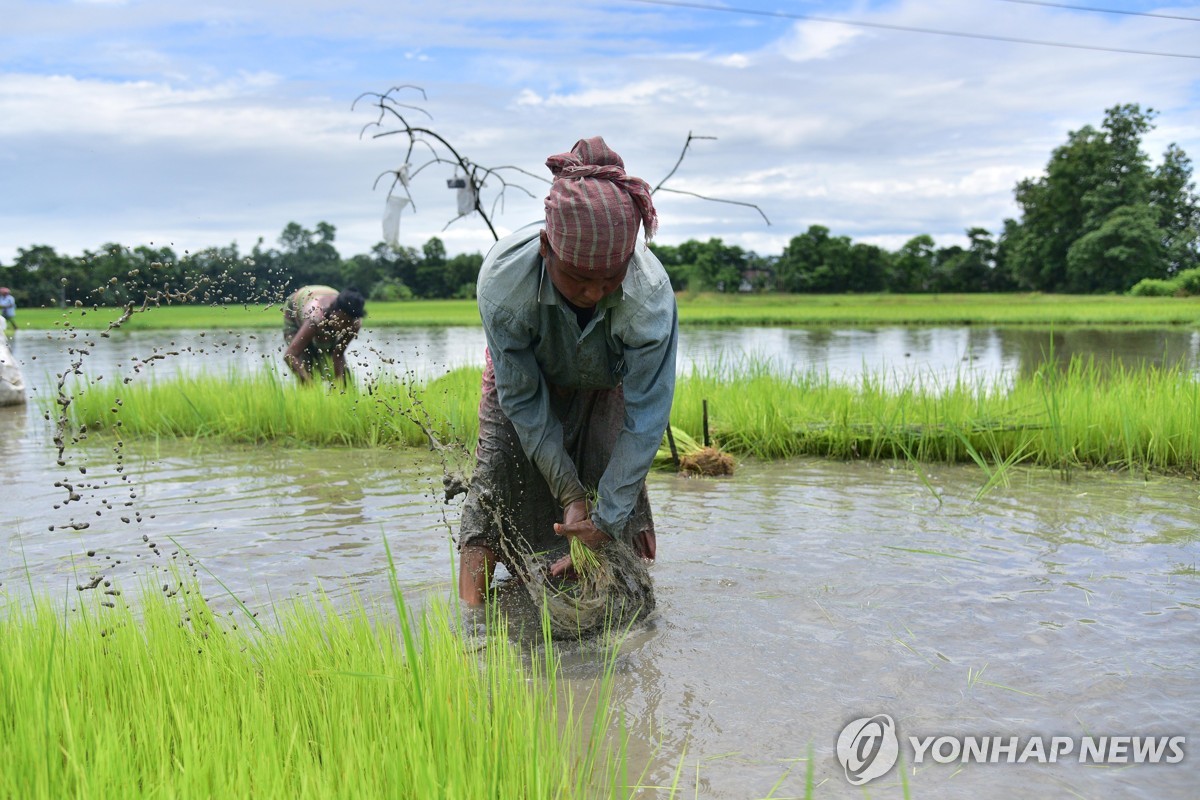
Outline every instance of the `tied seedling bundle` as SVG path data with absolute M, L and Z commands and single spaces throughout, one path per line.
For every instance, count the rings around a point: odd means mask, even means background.
M 706 446 L 675 426 L 670 426 L 655 456 L 654 466 L 664 469 L 675 469 L 686 474 L 704 476 L 724 476 L 733 474 L 735 465 L 733 457 L 712 445 Z
M 550 619 L 552 633 L 562 636 L 578 636 L 602 633 L 606 629 L 622 629 L 651 612 L 655 606 L 653 584 L 646 565 L 629 544 L 623 541 L 612 541 L 597 549 L 590 548 L 576 537 L 571 538 L 571 551 L 574 577 L 557 584 L 547 576 L 534 601 L 540 604 Z M 528 583 L 532 597 L 535 590 L 534 584 Z
M 646 565 L 627 541 L 612 541 L 597 549 L 590 548 L 573 536 L 570 541 L 574 574 L 561 578 L 551 577 L 545 556 L 528 552 L 516 552 L 504 538 L 500 541 L 508 563 L 514 566 L 533 603 L 543 612 L 549 621 L 551 633 L 555 638 L 577 638 L 625 628 L 652 612 L 656 604 L 652 582 Z

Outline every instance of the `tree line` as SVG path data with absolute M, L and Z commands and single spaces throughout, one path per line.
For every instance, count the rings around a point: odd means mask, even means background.
M 1200 206 L 1187 153 L 1172 143 L 1154 169 L 1140 144 L 1157 112 L 1127 103 L 1108 109 L 1101 127 L 1086 126 L 1069 134 L 1067 142 L 1054 150 L 1043 175 L 1019 182 L 1014 191 L 1021 219 L 1006 219 L 998 235 L 977 226 L 966 231 L 967 244 L 939 248 L 929 234 L 916 235 L 895 251 L 836 235 L 819 224 L 792 238 L 780 255 L 760 255 L 715 238 L 672 245 L 650 244 L 678 291 L 825 293 L 868 292 L 995 292 L 1022 291 L 1159 294 L 1200 293 Z M 273 302 L 298 286 L 315 283 L 357 288 L 372 300 L 473 297 L 482 253 L 448 256 L 443 242 L 434 236 L 419 249 L 378 244 L 368 253 L 342 258 L 334 246 L 336 227 L 321 221 L 311 230 L 291 221 L 270 248 L 261 239 L 245 254 L 235 244 L 179 255 L 170 248 L 108 244 L 77 257 L 62 255 L 46 244 L 20 249 L 13 265 L 0 265 L 0 275 L 22 305 L 119 305 L 152 296 L 187 302 Z
M 15 262 L 1 269 L 0 273 L 20 303 L 32 306 L 117 306 L 151 297 L 163 302 L 236 303 L 278 302 L 298 286 L 317 284 L 357 288 L 372 300 L 390 301 L 423 298 L 473 297 L 476 278 L 484 256 L 478 253 L 448 256 L 443 241 L 433 236 L 420 250 L 410 247 L 394 249 L 381 242 L 366 253 L 343 259 L 335 247 L 336 227 L 321 221 L 311 230 L 291 221 L 280 234 L 276 247 L 266 247 L 261 237 L 249 252 L 241 252 L 236 243 L 179 254 L 169 247 L 126 247 L 112 242 L 76 257 L 62 255 L 45 245 L 19 249 Z

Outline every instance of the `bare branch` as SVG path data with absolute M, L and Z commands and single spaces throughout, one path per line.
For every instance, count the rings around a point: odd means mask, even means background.
M 651 194 L 656 192 L 675 174 L 685 157 L 692 141 L 697 139 L 716 140 L 716 136 L 695 136 L 690 130 L 678 160 L 666 176 L 652 189 Z
M 411 111 L 421 112 L 431 121 L 433 116 L 421 106 L 400 102 L 398 95 L 407 90 L 419 93 L 422 102 L 428 99 L 424 89 L 414 85 L 403 84 L 392 87 L 385 92 L 366 92 L 358 96 L 351 105 L 352 111 L 365 99 L 378 109 L 377 117 L 360 129 L 360 139 L 373 129 L 380 129 L 370 135 L 375 139 L 399 135 L 407 137 L 408 143 L 404 164 L 411 166 L 414 150 L 419 145 L 429 150 L 430 160 L 409 171 L 408 180 L 416 178 L 425 168 L 435 164 L 451 166 L 471 182 L 475 200 L 473 211 L 478 213 L 496 240 L 500 239 L 491 220 L 498 208 L 502 209 L 505 194 L 510 190 L 516 190 L 535 200 L 537 195 L 521 184 L 506 177 L 504 172 L 513 172 L 548 185 L 550 180 L 513 165 L 487 167 L 465 157 L 445 138 L 432 128 L 411 124 L 405 114 Z M 716 140 L 715 136 L 701 136 L 689 132 L 678 159 L 666 176 L 651 191 L 652 195 L 660 190 L 689 195 L 705 200 L 754 208 L 770 226 L 770 222 L 763 210 L 753 203 L 710 197 L 693 192 L 666 188 L 665 184 L 675 176 L 695 140 Z M 483 190 L 490 180 L 495 195 L 490 202 L 490 214 L 483 204 Z M 391 173 L 399 180 L 400 170 L 383 172 L 372 185 L 375 189 L 384 175 Z M 448 222 L 444 230 L 470 213 L 456 216 Z M 389 190 L 389 195 L 395 188 L 394 182 Z
M 727 199 L 710 197 L 693 192 L 668 188 L 660 187 L 662 191 L 692 196 L 706 201 L 738 205 L 753 208 L 762 216 L 767 225 L 771 225 L 770 220 L 758 205 L 752 203 Z
M 427 96 L 424 89 L 418 86 L 405 84 L 392 87 L 382 94 L 375 92 L 365 92 L 361 94 L 352 102 L 351 109 L 353 111 L 358 102 L 365 97 L 375 98 L 375 105 L 393 104 L 399 107 L 412 109 L 423 113 L 432 120 L 432 115 L 424 109 L 418 106 L 408 105 L 397 103 L 391 95 L 403 89 L 411 89 L 420 92 L 423 100 L 427 101 Z

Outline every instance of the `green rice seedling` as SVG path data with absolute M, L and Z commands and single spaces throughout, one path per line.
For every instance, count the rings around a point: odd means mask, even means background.
M 869 372 L 851 384 L 817 372 L 776 373 L 768 363 L 747 359 L 689 373 L 679 378 L 671 418 L 677 446 L 688 449 L 703 436 L 703 400 L 709 400 L 711 430 L 724 450 L 739 457 L 770 459 L 809 455 L 846 459 L 895 459 L 915 463 L 987 463 L 989 490 L 1002 483 L 1010 467 L 1018 463 L 1052 467 L 1066 474 L 1077 467 L 1200 474 L 1200 381 L 1184 366 L 1099 366 L 1092 360 L 1075 358 L 1062 369 L 1048 365 L 1030 375 L 1016 375 L 1009 385 L 966 377 L 939 383 L 922 376 L 894 376 Z M 386 379 L 360 387 L 301 387 L 272 373 L 204 375 L 125 385 L 80 384 L 67 410 L 72 424 L 94 432 L 113 431 L 118 420 L 122 437 L 175 437 L 325 446 L 430 446 L 431 434 L 442 442 L 457 441 L 470 448 L 478 431 L 479 368 L 462 368 L 422 384 Z M 657 463 L 670 463 L 669 449 L 660 448 Z
M 356 602 L 334 609 L 327 600 L 301 601 L 277 612 L 278 625 L 250 628 L 215 612 L 195 587 L 171 600 L 147 586 L 133 610 L 121 603 L 108 607 L 85 594 L 71 600 L 69 612 L 45 598 L 3 605 L 0 633 L 0 796 L 30 798 L 129 796 L 295 798 L 354 797 L 627 797 L 624 739 L 611 706 L 611 664 L 604 669 L 589 697 L 578 696 L 559 676 L 557 655 L 549 648 L 543 659 L 528 659 L 502 632 L 489 636 L 482 652 L 467 646 L 451 627 L 449 609 L 437 604 L 414 616 L 395 587 L 396 608 L 368 610 Z
M 1003 457 L 1000 453 L 1000 448 L 993 437 L 989 436 L 988 441 L 993 459 L 992 465 L 981 455 L 969 439 L 960 431 L 955 431 L 971 460 L 975 462 L 986 475 L 986 480 L 977 493 L 974 499 L 978 501 L 998 485 L 1008 485 L 1008 471 L 1025 456 L 1031 441 L 1028 440 L 1015 450 Z
M 570 537 L 570 555 L 574 570 L 581 576 L 593 573 L 600 568 L 600 561 L 595 551 L 577 537 Z
M 665 434 L 653 461 L 655 467 L 665 469 L 678 469 L 674 460 L 675 456 L 684 456 L 698 452 L 703 448 L 702 444 L 680 428 L 671 425 L 670 431 L 675 443 L 675 454 L 672 453 L 668 439 Z
M 661 469 L 671 469 L 693 475 L 719 476 L 733 474 L 734 464 L 732 457 L 715 447 L 705 446 L 682 430 L 672 425 L 665 434 L 653 461 L 655 467 Z M 670 446 L 674 442 L 674 451 Z
M 177 437 L 250 443 L 275 442 L 321 446 L 428 446 L 430 432 L 444 441 L 473 439 L 478 430 L 479 370 L 464 367 L 422 384 L 396 379 L 384 379 L 362 386 L 298 385 L 268 369 L 252 374 L 231 370 L 223 376 L 207 373 L 123 384 L 101 382 L 73 387 L 69 412 L 72 423 L 93 430 L 113 429 L 119 421 L 123 437 Z
M 1092 361 L 1074 358 L 1059 374 L 1050 366 L 1032 375 L 1015 377 L 1011 385 L 960 379 L 944 385 L 924 385 L 919 376 L 889 381 L 879 373 L 867 373 L 855 384 L 839 383 L 820 373 L 770 374 L 751 364 L 732 377 L 701 371 L 678 381 L 673 418 L 679 428 L 695 437 L 700 432 L 700 399 L 710 398 L 713 427 L 726 448 L 737 454 L 769 459 L 803 454 L 845 458 L 898 459 L 916 462 L 971 462 L 968 442 L 977 454 L 987 453 L 993 465 L 1028 463 L 1064 470 L 1077 467 L 1138 469 L 1195 474 L 1200 471 L 1200 382 L 1184 367 L 1100 367 Z

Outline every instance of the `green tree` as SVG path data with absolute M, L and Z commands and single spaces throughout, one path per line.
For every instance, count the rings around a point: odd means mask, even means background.
M 997 246 L 986 229 L 975 227 L 967 231 L 969 243 L 968 247 L 955 246 L 938 250 L 931 273 L 931 290 L 941 292 L 981 292 L 994 290 L 993 278 Z
M 447 261 L 445 245 L 439 237 L 433 237 L 423 244 L 421 261 L 416 265 L 413 281 L 410 285 L 417 296 L 423 298 L 449 298 L 453 292 L 447 283 L 446 266 Z
M 1124 292 L 1144 278 L 1159 277 L 1163 264 L 1162 231 L 1158 226 L 1155 211 L 1147 204 L 1138 204 L 1119 207 L 1107 215 L 1100 226 L 1077 239 L 1069 250 L 1067 268 L 1067 289 L 1079 293 L 1094 292 Z
M 781 255 L 777 265 L 777 281 L 781 291 L 790 293 L 809 292 L 814 291 L 814 274 L 823 262 L 823 248 L 829 237 L 830 229 L 819 225 L 811 225 L 806 232 L 792 238 Z
M 691 266 L 691 273 L 694 280 L 700 284 L 700 288 L 722 292 L 738 292 L 746 265 L 746 254 L 739 246 L 726 246 L 720 238 L 711 238 L 705 243 L 698 243 L 694 250 L 695 259 Z
M 254 256 L 242 258 L 237 244 L 233 242 L 226 246 L 205 248 L 185 256 L 182 263 L 182 269 L 173 286 L 165 286 L 161 288 L 191 291 L 199 302 L 214 304 L 268 302 L 278 299 L 283 292 L 273 285 L 265 268 L 266 264 L 260 265 Z
M 854 292 L 880 292 L 886 288 L 887 276 L 891 266 L 891 258 L 889 253 L 880 247 L 863 243 L 855 243 L 849 250 L 850 270 L 845 291 Z
M 1191 161 L 1183 150 L 1173 143 L 1165 151 L 1162 163 L 1155 171 L 1150 186 L 1150 203 L 1157 213 L 1157 225 L 1163 232 L 1163 248 L 1167 263 L 1167 273 L 1173 275 L 1187 269 L 1200 267 L 1200 202 L 1196 194 Z
M 333 243 L 336 235 L 336 227 L 326 222 L 319 222 L 314 230 L 305 229 L 296 222 L 289 222 L 279 237 L 280 250 L 277 265 L 291 287 L 313 284 L 337 284 L 341 275 L 341 259 Z
M 1051 291 L 1124 291 L 1144 277 L 1164 278 L 1196 261 L 1198 208 L 1191 181 L 1191 163 L 1178 146 L 1170 145 L 1159 168 L 1151 170 L 1140 139 L 1153 128 L 1155 112 L 1132 103 L 1109 108 L 1100 131 L 1088 126 L 1069 134 L 1067 143 L 1054 151 L 1044 176 L 1019 182 L 1015 197 L 1023 212 L 1020 221 L 1004 231 L 1004 266 L 1027 288 Z M 1084 259 L 1102 257 L 1102 262 L 1088 265 Z
M 902 293 L 907 292 L 924 292 L 930 290 L 936 253 L 934 240 L 929 234 L 921 234 L 907 241 L 891 260 L 891 273 L 888 278 L 888 289 L 892 292 Z
M 1080 130 L 1069 133 L 1068 142 L 1053 152 L 1044 177 L 1021 181 L 1016 188 L 1015 198 L 1022 211 L 1021 219 L 1010 240 L 1012 268 L 1029 287 L 1046 291 L 1062 291 L 1066 285 L 1066 257 L 1070 246 L 1083 230 L 1086 213 L 1084 195 L 1096 187 L 1106 161 L 1103 134 L 1088 125 Z
M 775 264 L 778 285 L 781 291 L 790 292 L 830 293 L 881 291 L 884 287 L 891 259 L 884 249 L 871 245 L 854 243 L 846 236 L 832 236 L 829 229 L 820 225 L 811 225 L 805 233 L 792 238 Z
M 10 269 L 11 285 L 18 303 L 36 307 L 64 306 L 77 300 L 83 301 L 86 293 L 90 288 L 87 273 L 81 260 L 58 254 L 49 245 L 38 245 L 28 248 L 18 248 L 16 260 Z
M 450 292 L 450 296 L 458 298 L 474 298 L 476 294 L 476 285 L 483 260 L 482 253 L 463 253 L 455 256 L 448 260 L 445 267 L 446 277 L 445 283 Z

